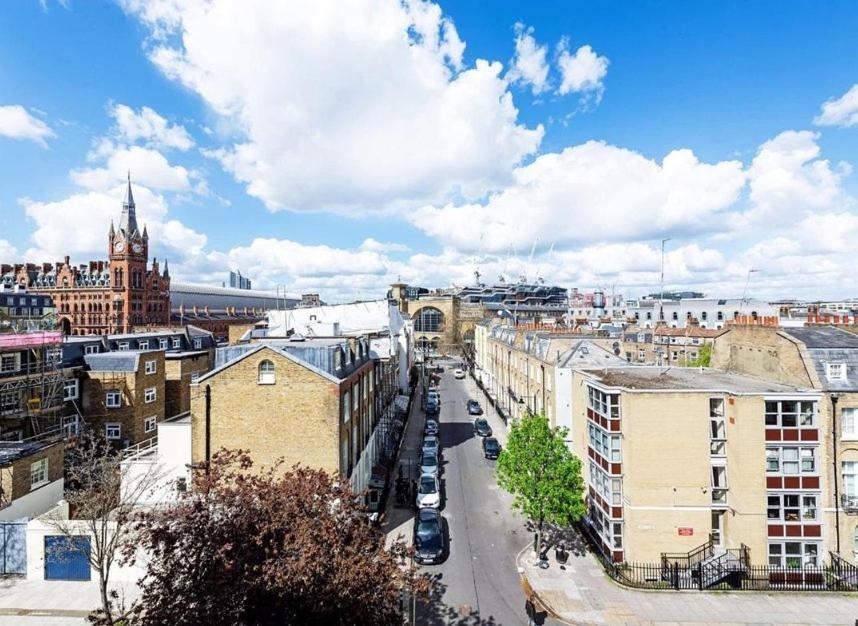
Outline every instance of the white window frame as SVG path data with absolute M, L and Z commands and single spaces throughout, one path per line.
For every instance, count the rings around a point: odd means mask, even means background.
M 129 342 L 125 341 L 123 342 L 119 342 L 118 345 L 118 350 L 121 351 L 128 351 L 130 346 Z
M 168 339 L 164 338 L 160 338 L 162 339 L 159 339 L 159 349 L 164 350 L 168 349 L 169 343 Z
M 343 401 L 343 422 L 348 423 L 351 418 L 351 393 L 349 389 L 342 395 Z
M 20 353 L 16 352 L 14 353 L 0 355 L 0 372 L 4 373 L 17 372 L 20 368 Z
M 846 440 L 858 440 L 858 407 L 843 407 L 841 410 L 841 439 Z
M 155 387 L 151 387 L 144 390 L 144 403 L 150 403 L 155 402 L 157 398 L 157 390 Z
M 92 354 L 96 354 L 99 352 L 99 348 L 97 344 L 92 344 L 90 345 L 86 345 L 84 349 L 86 355 Z
M 33 490 L 48 484 L 49 480 L 49 476 L 48 472 L 49 466 L 49 459 L 46 457 L 30 464 L 30 490 Z
M 105 395 L 105 406 L 108 408 L 120 408 L 122 404 L 121 397 L 121 392 L 114 390 L 108 390 Z M 115 402 L 110 400 L 115 397 Z
M 190 382 L 192 383 L 197 382 L 197 381 L 200 377 L 200 372 L 193 372 L 192 374 L 191 372 Z
M 791 541 L 769 541 L 768 549 L 769 566 L 786 570 L 795 569 L 801 569 L 805 567 L 820 567 L 821 544 L 817 542 Z
M 172 340 L 172 345 L 173 349 L 179 349 L 181 346 L 181 339 L 178 337 L 174 337 Z
M 157 427 L 157 416 L 153 416 L 145 418 L 144 423 L 144 432 L 149 433 L 155 431 Z
M 194 349 L 198 350 L 202 348 L 202 342 L 201 338 L 195 338 L 194 337 L 193 342 Z
M 768 446 L 766 449 L 766 469 L 767 473 L 776 473 L 785 476 L 812 475 L 818 474 L 818 467 L 819 461 L 816 447 L 800 446 Z M 784 471 L 787 464 L 796 466 L 796 471 Z M 811 469 L 805 469 L 805 461 L 809 459 L 812 461 Z M 777 468 L 769 467 L 771 461 L 776 462 Z
M 147 360 L 145 363 L 145 374 L 149 375 L 151 374 L 155 374 L 157 370 L 157 363 L 154 359 L 152 360 Z
M 138 349 L 141 350 L 148 350 L 149 348 L 149 340 L 139 340 L 138 343 Z
M 121 439 L 122 433 L 122 427 L 121 423 L 109 422 L 105 424 L 105 438 L 109 440 L 116 440 Z
M 820 501 L 820 494 L 812 493 L 790 492 L 775 493 L 769 492 L 767 496 L 767 521 L 772 522 L 777 521 L 790 524 L 813 523 L 818 523 L 820 511 L 819 507 Z M 787 520 L 787 510 L 795 511 L 795 517 Z M 777 516 L 770 515 L 777 510 Z
M 826 378 L 831 381 L 847 381 L 847 369 L 845 363 L 825 363 L 826 371 Z
M 273 361 L 266 359 L 259 363 L 257 370 L 258 376 L 258 384 L 263 385 L 272 385 L 276 383 L 276 369 Z
M 63 400 L 68 401 L 77 400 L 79 397 L 79 380 L 75 378 L 64 380 L 63 385 Z M 70 394 L 69 392 L 70 388 L 72 390 Z
M 817 428 L 818 402 L 814 400 L 784 399 L 767 399 L 764 405 L 765 424 L 766 428 Z M 785 411 L 785 403 L 791 403 L 795 405 L 795 411 Z M 806 411 L 808 403 L 811 411 Z

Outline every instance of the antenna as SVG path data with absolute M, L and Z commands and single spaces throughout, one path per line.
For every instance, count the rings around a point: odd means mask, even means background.
M 659 321 L 664 321 L 663 309 L 664 289 L 664 269 L 665 247 L 666 242 L 670 241 L 670 238 L 661 239 L 661 273 L 660 282 L 659 305 Z
M 747 291 L 752 274 L 761 271 L 753 268 L 748 270 L 746 281 L 743 291 L 741 302 L 742 308 L 747 302 L 746 297 Z

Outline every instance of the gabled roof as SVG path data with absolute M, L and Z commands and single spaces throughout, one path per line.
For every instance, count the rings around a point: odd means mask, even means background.
M 623 358 L 616 355 L 599 345 L 589 340 L 581 340 L 560 355 L 555 366 L 562 368 L 583 368 L 607 366 L 627 366 L 628 362 Z

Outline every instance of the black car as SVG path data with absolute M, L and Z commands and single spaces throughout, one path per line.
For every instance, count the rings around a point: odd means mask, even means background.
M 424 436 L 428 436 L 432 435 L 437 436 L 439 432 L 439 425 L 437 421 L 431 419 L 427 419 L 424 426 Z
M 492 430 L 485 418 L 477 418 L 474 422 L 474 433 L 481 437 L 488 437 L 492 435 Z
M 444 531 L 443 517 L 437 510 L 429 508 L 420 508 L 414 525 L 413 542 L 415 553 L 415 560 L 421 564 L 433 564 L 443 562 L 447 547 L 447 540 Z
M 474 400 L 468 400 L 467 405 L 467 410 L 470 415 L 482 415 L 483 411 L 478 401 Z
M 501 448 L 497 439 L 493 437 L 485 437 L 482 441 L 482 445 L 485 458 L 490 459 L 497 459 L 500 453 Z

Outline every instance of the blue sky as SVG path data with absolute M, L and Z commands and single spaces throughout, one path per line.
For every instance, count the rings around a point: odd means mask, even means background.
M 297 6 L 217 2 L 207 5 L 135 0 L 61 3 L 16 2 L 0 24 L 0 249 L 4 262 L 102 258 L 108 220 L 120 210 L 122 172 L 129 168 L 140 187 L 138 207 L 157 237 L 153 254 L 169 257 L 174 276 L 198 282 L 221 282 L 228 268 L 238 268 L 264 286 L 284 284 L 294 291 L 319 291 L 330 300 L 375 296 L 394 278 L 435 286 L 463 284 L 478 267 L 485 277 L 528 275 L 579 288 L 612 285 L 630 294 L 646 293 L 657 281 L 659 239 L 670 236 L 667 283 L 725 295 L 740 293 L 749 268 L 759 269 L 752 290 L 761 297 L 855 297 L 856 176 L 850 169 L 858 160 L 858 85 L 858 4 L 850 2 L 638 2 L 401 2 L 382 0 Z

